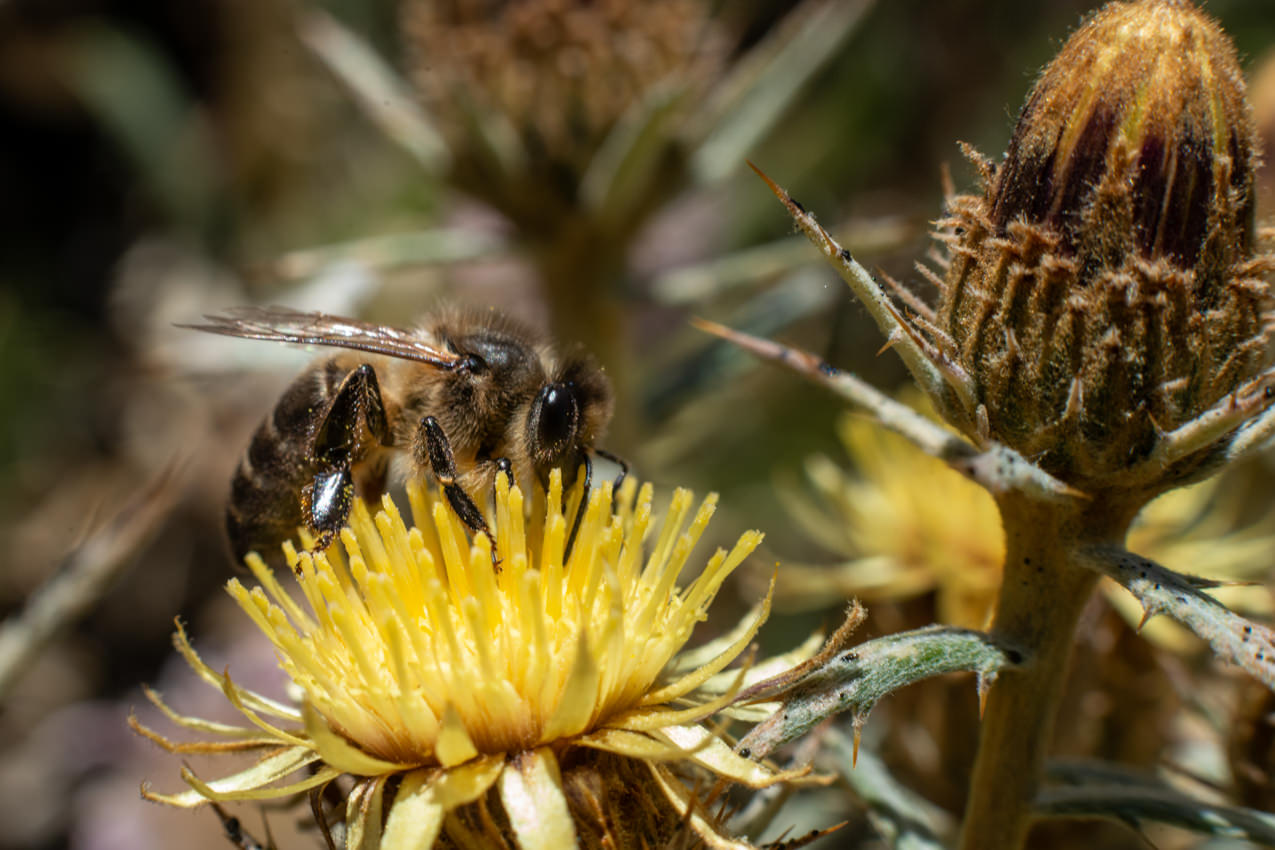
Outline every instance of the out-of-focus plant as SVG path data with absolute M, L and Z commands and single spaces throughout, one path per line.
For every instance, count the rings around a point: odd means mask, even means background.
M 809 537 L 844 559 L 832 564 L 785 563 L 774 593 L 778 610 L 818 609 L 839 598 L 897 601 L 932 592 L 939 622 L 973 628 L 986 627 L 994 606 L 1005 555 L 1005 539 L 995 501 L 988 492 L 896 434 L 887 433 L 862 416 L 847 415 L 838 429 L 852 468 L 846 471 L 825 455 L 810 457 L 805 474 L 816 498 L 793 486 L 782 488 L 792 516 Z M 1275 550 L 1275 515 L 1268 512 L 1252 521 L 1244 521 L 1245 490 L 1238 481 L 1218 477 L 1165 494 L 1149 503 L 1131 524 L 1128 546 L 1132 552 L 1221 584 L 1217 596 L 1249 616 L 1269 616 L 1273 611 L 1270 591 L 1261 584 L 1271 570 L 1270 556 Z M 1171 619 L 1157 618 L 1145 623 L 1144 636 L 1163 647 L 1185 652 L 1199 644 Z M 1142 611 L 1130 595 L 1109 581 L 1102 583 L 1107 600 L 1133 625 L 1141 627 Z
M 414 0 L 403 5 L 400 30 L 411 66 L 411 86 L 335 19 L 315 14 L 303 21 L 302 37 L 352 90 L 376 121 L 423 165 L 426 173 L 499 211 L 514 228 L 509 239 L 475 240 L 472 234 L 450 231 L 411 238 L 412 246 L 379 244 L 384 257 L 455 260 L 516 248 L 529 259 L 548 305 L 555 335 L 566 343 L 582 343 L 610 370 L 621 405 L 632 403 L 631 352 L 623 307 L 630 301 L 629 254 L 644 224 L 675 195 L 722 182 L 741 168 L 746 154 L 774 128 L 799 91 L 850 36 L 871 1 L 803 3 L 750 49 L 736 52 L 728 26 L 702 0 L 659 0 L 655 3 L 522 1 L 497 7 L 475 0 L 447 3 Z M 671 288 L 654 286 L 657 297 Z
M 1253 73 L 1250 88 L 1250 94 L 1253 105 L 1255 122 L 1266 153 L 1257 173 L 1257 217 L 1259 225 L 1275 226 L 1275 166 L 1272 162 L 1272 152 L 1275 148 L 1275 48 L 1271 48 Z

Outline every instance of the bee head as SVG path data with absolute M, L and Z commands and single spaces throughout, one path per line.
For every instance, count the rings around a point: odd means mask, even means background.
M 589 360 L 575 359 L 566 362 L 540 390 L 530 407 L 526 424 L 526 443 L 538 477 L 546 481 L 549 469 L 560 466 L 568 480 L 572 477 L 584 451 L 596 441 L 610 416 L 612 404 L 610 385 L 599 368 Z

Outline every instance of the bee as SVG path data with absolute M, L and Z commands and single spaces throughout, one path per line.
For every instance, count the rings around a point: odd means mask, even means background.
M 485 500 L 501 470 L 518 483 L 546 486 L 550 469 L 560 466 L 570 482 L 582 467 L 588 492 L 595 453 L 619 465 L 621 479 L 629 467 L 616 456 L 595 447 L 612 415 L 613 399 L 609 381 L 597 364 L 585 354 L 562 355 L 539 334 L 496 311 L 443 310 L 407 330 L 319 313 L 266 307 L 237 309 L 188 328 L 235 337 L 339 348 L 343 350 L 313 363 L 292 382 L 257 429 L 233 476 L 225 527 L 233 554 L 240 561 L 251 550 L 268 557 L 302 525 L 315 534 L 315 550 L 327 548 L 346 523 L 355 497 L 376 498 L 392 476 L 433 476 L 454 511 L 470 530 L 492 534 L 477 503 Z M 568 552 L 579 522 L 580 510 L 568 541 Z

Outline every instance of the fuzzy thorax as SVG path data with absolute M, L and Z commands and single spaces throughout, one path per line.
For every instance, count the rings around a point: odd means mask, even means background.
M 1042 74 L 1024 107 L 1002 164 L 983 163 L 984 194 L 952 198 L 936 235 L 949 249 L 935 336 L 973 378 L 987 435 L 1018 450 L 1055 476 L 1087 492 L 1129 488 L 1153 493 L 1200 461 L 1200 452 L 1168 473 L 1135 462 L 1149 455 L 1160 434 L 1198 417 L 1259 370 L 1267 345 L 1263 319 L 1273 258 L 1254 254 L 1253 203 L 1257 140 L 1233 46 L 1216 24 L 1189 4 L 1168 0 L 1109 4 L 1077 31 Z

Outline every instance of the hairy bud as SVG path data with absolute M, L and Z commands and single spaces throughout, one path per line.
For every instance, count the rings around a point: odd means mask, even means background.
M 991 435 L 1035 459 L 1045 470 L 1083 489 L 1149 486 L 1149 482 L 1121 481 L 1121 474 L 1153 448 L 1158 435 L 1196 417 L 1257 371 L 1266 349 L 1262 315 L 1269 287 L 1261 278 L 1271 262 L 1254 256 L 1254 179 L 1258 142 L 1234 48 L 1215 22 L 1183 0 L 1110 3 L 1075 32 L 1039 79 L 1024 107 L 1001 166 L 985 166 L 984 196 L 954 198 L 938 235 L 951 249 L 939 322 L 975 383 Z
M 726 42 L 703 0 L 650 0 L 646 3 L 579 0 L 405 0 L 401 5 L 405 47 L 414 67 L 412 77 L 453 152 L 453 181 L 535 233 L 576 204 L 579 183 L 610 132 L 628 111 L 670 80 L 707 82 L 714 79 L 724 61 Z M 492 152 L 513 143 L 521 170 L 513 175 L 500 171 Z

